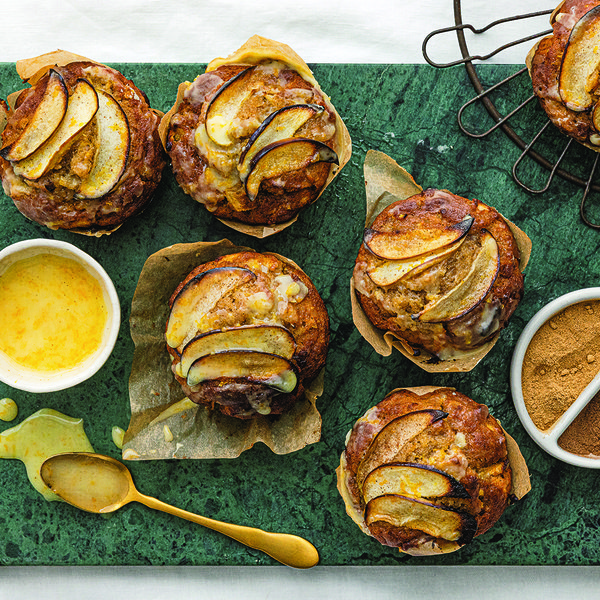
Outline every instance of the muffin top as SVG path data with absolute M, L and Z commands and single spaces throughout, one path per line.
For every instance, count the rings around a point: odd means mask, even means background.
M 369 320 L 378 328 L 392 332 L 403 340 L 416 352 L 425 350 L 441 360 L 457 358 L 487 342 L 503 328 L 515 309 L 523 293 L 523 277 L 519 267 L 519 249 L 508 224 L 496 210 L 476 200 L 469 200 L 446 191 L 429 189 L 410 198 L 393 202 L 383 210 L 366 231 L 355 264 L 353 279 L 358 299 Z
M 189 398 L 198 403 L 217 408 L 226 415 L 247 418 L 283 412 L 304 394 L 306 387 L 318 374 L 324 365 L 329 341 L 329 319 L 323 302 L 308 276 L 290 262 L 272 254 L 248 252 L 226 255 L 197 267 L 181 282 L 170 299 L 170 313 L 166 328 L 167 349 L 173 358 L 172 370 Z
M 335 112 L 318 87 L 285 62 L 265 59 L 256 64 L 223 64 L 199 76 L 187 89 L 175 113 L 171 116 L 166 145 L 178 184 L 217 217 L 249 224 L 266 225 L 287 222 L 319 196 L 339 162 L 339 134 Z
M 158 133 L 159 116 L 151 109 L 145 96 L 133 83 L 116 70 L 89 61 L 77 61 L 50 68 L 38 79 L 32 80 L 32 86 L 19 94 L 15 105 L 8 113 L 6 126 L 3 131 L 0 167 L 4 189 L 25 216 L 52 229 L 66 229 L 81 233 L 98 234 L 110 232 L 144 207 L 158 184 L 166 161 Z
M 394 391 L 359 419 L 349 434 L 338 474 L 338 486 L 344 498 L 348 512 L 364 531 L 383 543 L 414 554 L 454 550 L 487 531 L 499 518 L 508 504 L 512 480 L 504 432 L 487 408 L 451 388 L 439 388 L 420 395 L 408 389 Z
M 596 0 L 564 0 L 551 15 L 551 22 L 553 33 L 539 41 L 532 49 L 526 59 L 532 81 L 533 89 L 539 100 L 541 106 L 555 126 L 565 134 L 596 151 L 600 150 L 600 109 L 596 110 L 597 103 L 600 93 L 598 86 L 599 66 L 594 50 L 600 42 L 600 2 Z

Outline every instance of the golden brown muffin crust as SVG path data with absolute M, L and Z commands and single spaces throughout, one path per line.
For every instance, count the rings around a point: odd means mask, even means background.
M 567 108 L 562 101 L 558 88 L 558 77 L 560 72 L 563 55 L 573 26 L 587 12 L 600 4 L 600 0 L 566 0 L 554 16 L 552 23 L 553 34 L 540 41 L 531 58 L 530 74 L 534 92 L 538 97 L 541 106 L 555 126 L 565 134 L 575 139 L 579 142 L 597 151 L 598 147 L 590 142 L 590 136 L 598 134 L 593 125 L 591 111 L 578 112 Z
M 57 166 L 39 179 L 31 182 L 15 174 L 9 161 L 0 157 L 0 168 L 5 191 L 22 213 L 29 218 L 51 228 L 94 233 L 112 230 L 125 220 L 138 212 L 147 204 L 159 182 L 166 160 L 158 134 L 159 117 L 150 107 L 144 94 L 129 80 L 116 70 L 90 62 L 76 62 L 53 68 L 61 74 L 70 93 L 80 78 L 87 79 L 95 88 L 106 92 L 115 98 L 127 117 L 131 139 L 126 167 L 116 187 L 103 197 L 96 199 L 78 198 L 76 192 L 78 185 L 91 169 L 93 161 L 94 119 L 81 133 L 74 144 Z M 3 146 L 7 146 L 25 127 L 48 81 L 47 74 L 32 87 L 22 93 L 3 133 Z
M 458 223 L 469 215 L 475 218 L 465 241 L 458 251 L 409 282 L 397 282 L 387 287 L 379 287 L 368 277 L 367 270 L 383 261 L 374 255 L 362 243 L 355 263 L 354 280 L 358 298 L 369 320 L 377 327 L 385 331 L 391 331 L 407 341 L 414 348 L 422 348 L 441 358 L 455 350 L 468 350 L 483 344 L 504 327 L 521 299 L 523 292 L 523 277 L 519 267 L 519 250 L 515 239 L 507 223 L 495 209 L 476 200 L 466 199 L 444 190 L 428 189 L 418 195 L 393 203 L 381 212 L 371 226 L 374 230 L 388 232 L 420 227 L 425 222 L 439 222 L 446 226 Z M 442 295 L 464 276 L 481 235 L 489 230 L 498 244 L 500 265 L 498 275 L 484 301 L 461 317 L 439 323 L 428 323 L 417 321 L 410 316 L 423 309 L 426 302 L 424 289 Z M 407 215 L 402 220 L 398 215 Z
M 447 416 L 435 422 L 398 450 L 393 462 L 418 464 L 433 466 L 451 475 L 464 485 L 470 498 L 437 498 L 434 503 L 465 512 L 473 516 L 477 522 L 476 536 L 485 533 L 500 517 L 508 504 L 512 480 L 504 432 L 496 420 L 490 415 L 487 407 L 450 388 L 440 388 L 420 396 L 410 390 L 398 390 L 390 394 L 358 420 L 350 433 L 344 454 L 346 464 L 348 489 L 353 500 L 364 511 L 365 505 L 356 481 L 356 474 L 360 464 L 375 436 L 392 420 L 415 411 L 430 409 L 443 411 Z M 370 533 L 383 544 L 408 549 L 431 540 L 431 536 L 405 527 L 400 528 L 378 521 L 369 526 Z
M 304 272 L 273 254 L 250 252 L 243 252 L 226 255 L 196 268 L 183 280 L 174 292 L 169 302 L 171 307 L 180 290 L 194 277 L 212 269 L 226 267 L 245 267 L 257 275 L 255 279 L 244 284 L 219 301 L 203 323 L 197 333 L 234 328 L 247 325 L 272 324 L 283 326 L 293 334 L 296 344 L 296 349 L 291 361 L 298 371 L 299 385 L 293 393 L 286 394 L 270 390 L 258 384 L 251 384 L 242 380 L 228 381 L 225 387 L 222 380 L 204 382 L 191 389 L 186 382 L 176 371 L 179 355 L 178 349 L 167 347 L 174 360 L 172 367 L 176 377 L 189 398 L 195 402 L 218 409 L 225 414 L 241 418 L 250 418 L 256 416 L 256 411 L 249 405 L 248 396 L 263 394 L 269 400 L 272 414 L 281 414 L 305 393 L 306 388 L 324 367 L 329 340 L 329 320 L 326 308 L 315 286 Z M 281 298 L 290 282 L 301 282 L 302 288 L 299 295 L 286 300 Z
M 269 115 L 282 107 L 297 104 L 314 104 L 325 108 L 320 116 L 311 118 L 295 135 L 321 141 L 334 150 L 335 115 L 329 111 L 321 93 L 296 72 L 288 68 L 258 66 L 262 73 L 261 86 L 244 104 L 238 117 L 240 124 L 233 147 L 225 150 L 228 165 L 210 160 L 198 150 L 195 141 L 196 130 L 205 123 L 207 109 L 210 101 L 224 84 L 248 66 L 226 65 L 199 76 L 186 92 L 186 96 L 171 120 L 166 145 L 177 181 L 184 191 L 203 204 L 217 217 L 252 224 L 274 224 L 289 221 L 303 208 L 315 200 L 325 184 L 332 165 L 328 163 L 318 162 L 275 178 L 264 180 L 256 199 L 250 202 L 246 196 L 236 170 L 237 161 L 248 138 Z M 228 188 L 225 192 L 213 182 L 209 167 L 214 168 L 229 180 Z

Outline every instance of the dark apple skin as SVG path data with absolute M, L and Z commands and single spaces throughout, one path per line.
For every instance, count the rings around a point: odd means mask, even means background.
M 291 110 L 305 109 L 310 111 L 315 115 L 322 113 L 324 111 L 324 107 L 314 104 L 297 104 L 293 105 L 285 106 L 284 107 L 270 114 L 253 133 L 248 140 L 239 158 L 239 164 L 242 164 L 248 152 L 256 140 L 269 126 L 275 118 L 282 114 Z
M 419 469 L 436 473 L 444 477 L 448 485 L 447 492 L 443 495 L 446 497 L 467 499 L 471 497 L 463 485 L 453 477 L 447 473 L 430 465 L 415 463 L 409 463 L 395 462 L 393 463 L 386 463 L 374 469 L 366 476 L 368 477 L 376 471 L 385 467 L 407 467 Z
M 249 185 L 253 172 L 260 167 L 260 161 L 271 152 L 291 144 L 306 145 L 307 150 L 312 150 L 312 152 L 307 152 L 307 160 L 310 154 L 317 155 L 316 160 L 311 160 L 306 164 L 298 164 L 296 168 L 302 168 L 308 164 L 313 164 L 317 162 L 324 162 L 328 163 L 339 164 L 338 156 L 336 152 L 324 143 L 314 140 L 306 138 L 288 138 L 268 145 L 261 149 L 253 158 L 250 165 L 248 176 L 245 182 L 245 190 L 248 197 L 252 200 L 258 195 L 258 188 L 255 194 L 249 190 Z

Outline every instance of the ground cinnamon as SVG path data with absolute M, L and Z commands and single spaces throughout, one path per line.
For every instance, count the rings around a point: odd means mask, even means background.
M 558 439 L 558 445 L 565 450 L 572 453 L 585 456 L 600 458 L 600 394 L 597 394 L 576 418 L 572 423 Z
M 522 387 L 526 407 L 536 427 L 543 431 L 549 429 L 577 398 L 600 370 L 600 301 L 587 301 L 570 306 L 545 323 L 534 336 L 525 355 L 522 373 Z M 600 454 L 600 399 L 596 398 L 585 408 L 585 418 L 583 413 L 570 425 L 560 438 L 559 444 L 570 452 L 578 454 Z

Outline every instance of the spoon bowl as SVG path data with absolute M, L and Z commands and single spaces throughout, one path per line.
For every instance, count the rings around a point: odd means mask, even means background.
M 100 513 L 114 512 L 126 504 L 136 501 L 147 506 L 196 523 L 223 534 L 241 543 L 264 552 L 281 563 L 296 568 L 309 568 L 319 563 L 319 556 L 315 547 L 305 539 L 294 535 L 269 532 L 260 529 L 227 523 L 218 521 L 177 508 L 152 497 L 140 493 L 136 488 L 130 472 L 124 464 L 110 457 L 93 453 L 75 453 L 56 454 L 45 460 L 40 469 L 40 474 L 43 481 L 55 494 L 68 503 L 87 512 Z

